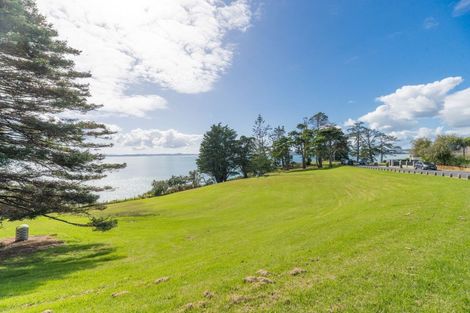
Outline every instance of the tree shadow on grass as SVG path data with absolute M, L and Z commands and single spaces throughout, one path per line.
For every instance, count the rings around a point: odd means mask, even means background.
M 55 247 L 36 252 L 32 254 L 13 257 L 1 260 L 0 263 L 0 298 L 9 297 L 25 294 L 37 288 L 48 281 L 53 280 L 58 280 L 73 272 L 93 268 L 103 263 L 124 258 L 124 256 L 117 255 L 114 248 L 108 246 L 103 244 L 76 244 L 72 243 L 64 246 Z

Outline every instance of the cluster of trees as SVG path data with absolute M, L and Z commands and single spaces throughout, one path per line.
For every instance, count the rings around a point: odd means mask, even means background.
M 329 167 L 333 167 L 333 162 L 342 159 L 349 159 L 349 155 L 355 156 L 358 161 L 364 159 L 373 162 L 379 155 L 382 162 L 385 155 L 394 153 L 399 148 L 395 146 L 396 138 L 366 127 L 363 122 L 358 122 L 349 128 L 346 134 L 336 125 L 330 122 L 328 116 L 321 111 L 309 118 L 305 118 L 294 130 L 287 132 L 284 126 L 270 127 L 260 114 L 255 121 L 251 137 L 243 136 L 238 137 L 237 132 L 229 127 L 220 124 L 212 125 L 211 129 L 205 133 L 201 146 L 197 163 L 199 171 L 213 177 L 216 182 L 226 181 L 229 177 L 240 174 L 245 178 L 251 175 L 259 176 L 275 168 L 289 169 L 294 165 L 293 158 L 294 153 L 300 156 L 302 169 L 308 167 L 314 160 L 317 167 L 322 168 L 326 159 Z
M 0 220 L 17 220 L 42 216 L 80 226 L 91 226 L 104 231 L 116 225 L 115 220 L 93 217 L 87 212 L 91 209 L 102 209 L 103 207 L 96 204 L 98 197 L 96 192 L 108 189 L 84 184 L 88 181 L 103 178 L 108 170 L 121 168 L 125 164 L 109 164 L 103 162 L 104 156 L 95 151 L 100 148 L 109 146 L 109 137 L 112 133 L 106 126 L 89 120 L 69 119 L 63 117 L 62 113 L 79 116 L 100 107 L 88 102 L 89 90 L 83 79 L 90 77 L 90 73 L 77 71 L 72 59 L 81 52 L 68 46 L 66 42 L 58 39 L 58 34 L 37 10 L 33 1 L 23 1 L 2 0 L 0 4 Z M 55 213 L 78 214 L 90 217 L 89 223 L 78 223 L 65 220 Z
M 422 158 L 423 160 L 439 164 L 460 166 L 469 164 L 468 156 L 466 153 L 467 148 L 470 147 L 470 137 L 465 138 L 454 135 L 438 135 L 433 142 L 430 138 L 418 138 L 412 142 L 412 148 L 411 152 L 413 156 Z
M 211 184 L 214 182 L 210 179 L 206 179 L 199 171 L 194 170 L 189 172 L 188 175 L 184 176 L 183 175 L 177 176 L 173 175 L 170 179 L 164 180 L 154 180 L 152 183 L 152 187 L 150 191 L 143 195 L 143 197 L 156 196 L 160 196 L 170 194 L 176 192 L 192 189 Z
M 220 124 L 212 125 L 210 130 L 204 134 L 197 163 L 198 169 L 201 173 L 207 174 L 217 182 L 224 182 L 231 176 L 240 174 L 245 178 L 252 174 L 255 175 L 262 175 L 272 169 L 272 161 L 270 155 L 270 134 L 271 128 L 260 115 L 258 117 L 253 128 L 253 137 L 241 136 L 238 138 L 237 132 L 229 127 Z
M 377 159 L 381 162 L 383 162 L 386 155 L 394 155 L 402 149 L 396 145 L 397 138 L 386 134 L 378 130 L 367 128 L 363 122 L 356 122 L 351 126 L 347 130 L 351 148 L 350 154 L 358 161 L 363 160 L 373 163 Z

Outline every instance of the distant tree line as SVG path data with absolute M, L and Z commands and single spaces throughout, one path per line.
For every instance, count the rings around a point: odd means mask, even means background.
M 288 170 L 297 166 L 305 169 L 309 166 L 323 167 L 326 161 L 329 168 L 333 167 L 334 162 L 354 157 L 357 162 L 364 160 L 368 162 L 375 162 L 378 158 L 382 163 L 384 156 L 396 153 L 400 148 L 395 145 L 396 138 L 366 127 L 364 123 L 358 122 L 348 128 L 346 133 L 338 126 L 330 121 L 327 115 L 321 111 L 308 118 L 304 118 L 302 122 L 298 124 L 294 130 L 287 132 L 284 126 L 280 125 L 273 128 L 259 114 L 254 123 L 251 136 L 238 135 L 236 131 L 228 126 L 220 123 L 212 125 L 210 129 L 204 134 L 197 160 L 197 170 L 189 172 L 187 176 L 174 176 L 166 180 L 154 180 L 150 191 L 146 193 L 141 197 L 160 196 L 196 188 L 210 184 L 224 182 L 231 178 L 247 178 L 251 176 L 261 176 L 268 172 L 278 169 Z M 299 166 L 293 161 L 293 154 L 299 155 L 300 160 Z
M 348 128 L 346 133 L 339 127 L 330 121 L 327 115 L 321 111 L 308 118 L 304 118 L 302 122 L 298 124 L 294 130 L 287 132 L 284 126 L 271 127 L 260 114 L 255 120 L 251 137 L 239 136 L 235 130 L 226 125 L 215 124 L 204 134 L 197 163 L 198 171 L 212 177 L 217 183 L 226 181 L 231 177 L 239 175 L 245 178 L 251 176 L 259 176 L 275 169 L 281 169 L 288 170 L 294 166 L 293 154 L 300 155 L 300 166 L 304 169 L 313 164 L 313 160 L 318 168 L 324 167 L 324 163 L 328 161 L 328 167 L 333 167 L 334 162 L 353 156 L 358 163 L 362 159 L 372 163 L 378 158 L 383 161 L 385 155 L 394 154 L 400 148 L 395 145 L 396 138 L 366 127 L 364 123 L 358 122 Z
M 423 160 L 443 165 L 464 166 L 470 164 L 469 157 L 466 153 L 467 148 L 470 147 L 470 137 L 461 137 L 454 135 L 438 135 L 433 142 L 430 138 L 418 138 L 412 142 L 412 148 L 411 152 L 413 156 L 422 158 Z
M 356 122 L 347 129 L 351 149 L 350 153 L 356 160 L 358 162 L 362 160 L 369 162 L 374 162 L 377 158 L 379 162 L 384 162 L 384 157 L 387 155 L 392 155 L 397 153 L 402 149 L 396 145 L 397 138 L 386 134 L 378 130 L 367 128 L 363 122 Z

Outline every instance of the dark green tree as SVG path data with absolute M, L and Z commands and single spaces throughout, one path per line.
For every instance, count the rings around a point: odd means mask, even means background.
M 316 141 L 320 142 L 324 148 L 324 152 L 325 156 L 328 160 L 330 169 L 333 166 L 332 163 L 335 160 L 338 153 L 344 153 L 346 149 L 347 152 L 347 138 L 341 129 L 333 125 L 329 125 L 331 126 L 324 127 L 318 130 L 316 137 Z
M 255 149 L 255 142 L 253 137 L 240 136 L 237 142 L 236 164 L 244 178 L 248 177 L 249 173 L 253 172 L 253 160 Z
M 214 178 L 217 183 L 224 182 L 228 179 L 230 175 L 235 174 L 237 169 L 237 150 L 238 146 L 237 139 L 237 132 L 227 126 L 223 126 L 219 123 L 211 126 L 211 129 L 207 132 L 204 135 L 200 148 L 199 156 L 196 162 L 197 162 L 199 172 L 207 174 Z
M 271 142 L 270 137 L 271 127 L 266 122 L 261 115 L 258 115 L 253 127 L 253 133 L 254 143 L 255 147 L 252 159 L 251 166 L 254 173 L 258 176 L 263 175 L 268 172 L 272 169 L 272 162 L 270 158 L 270 144 Z
M 289 169 L 291 164 L 292 158 L 290 151 L 292 143 L 290 138 L 286 134 L 285 130 L 283 126 L 278 126 L 273 130 L 272 139 L 272 143 L 271 154 L 276 165 L 276 166 L 280 166 L 284 169 Z
M 305 169 L 307 165 L 307 161 L 310 156 L 312 144 L 313 136 L 313 131 L 309 128 L 306 119 L 304 122 L 297 125 L 297 130 L 290 132 L 289 135 L 291 137 L 291 141 L 296 150 L 297 153 L 300 154 L 302 162 L 302 168 Z
M 329 120 L 326 114 L 322 112 L 318 112 L 311 117 L 308 121 L 313 125 L 314 131 L 314 136 L 319 136 L 319 130 L 324 127 L 329 125 Z M 314 140 L 313 150 L 312 152 L 316 157 L 316 163 L 319 168 L 323 168 L 323 155 L 326 151 L 326 147 L 324 145 L 324 141 L 319 138 Z
M 361 157 L 361 147 L 363 146 L 364 138 L 364 131 L 366 128 L 364 123 L 362 122 L 355 122 L 354 124 L 347 129 L 349 139 L 351 144 L 351 149 L 350 149 L 352 157 L 356 157 L 356 160 L 358 163 Z
M 67 119 L 63 117 L 63 112 L 84 114 L 100 107 L 87 101 L 89 94 L 88 85 L 83 83 L 83 79 L 90 77 L 90 74 L 76 71 L 72 57 L 79 54 L 79 51 L 69 47 L 66 42 L 57 39 L 58 34 L 37 10 L 33 1 L 25 0 L 0 0 L 0 220 L 18 220 L 42 216 L 79 226 L 92 226 L 98 229 L 105 230 L 114 226 L 116 221 L 93 217 L 87 212 L 91 209 L 104 209 L 96 203 L 98 198 L 97 192 L 108 189 L 86 185 L 87 181 L 96 180 L 104 177 L 106 172 L 124 166 L 102 162 L 104 156 L 94 151 L 99 148 L 110 146 L 105 140 L 113 133 L 103 125 L 89 120 Z M 69 221 L 57 214 L 74 214 L 87 215 L 91 220 L 87 223 L 77 223 Z
M 309 119 L 309 122 L 313 124 L 314 129 L 315 129 L 319 130 L 321 127 L 326 126 L 329 124 L 329 120 L 328 116 L 324 113 L 323 112 L 319 112 L 315 114 Z
M 289 137 L 285 136 L 273 141 L 272 149 L 272 153 L 273 159 L 277 161 L 275 162 L 279 165 L 284 169 L 289 169 L 291 166 L 292 161 L 292 157 L 290 151 L 292 144 L 291 140 Z
M 273 168 L 271 159 L 266 155 L 264 154 L 254 154 L 252 159 L 251 162 L 250 166 L 252 169 L 253 173 L 257 176 L 261 176 L 271 171 Z

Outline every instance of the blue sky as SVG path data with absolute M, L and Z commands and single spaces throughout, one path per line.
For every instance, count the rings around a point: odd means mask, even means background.
M 163 0 L 155 1 L 141 0 L 130 3 L 117 1 L 116 16 L 110 15 L 95 1 L 80 0 L 73 4 L 56 0 L 38 0 L 39 8 L 54 24 L 62 37 L 86 54 L 75 61 L 80 68 L 89 69 L 97 76 L 92 84 L 93 100 L 105 104 L 104 110 L 93 117 L 119 130 L 114 151 L 127 153 L 196 152 L 201 135 L 214 123 L 221 122 L 235 128 L 240 134 L 249 134 L 254 120 L 260 112 L 272 126 L 284 125 L 290 130 L 305 117 L 320 111 L 327 113 L 332 121 L 340 125 L 352 120 L 363 120 L 371 126 L 398 136 L 405 144 L 415 137 L 450 132 L 470 136 L 470 0 L 454 1 L 395 1 L 365 0 L 345 1 L 281 0 L 261 1 Z

